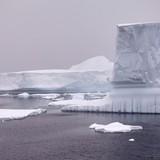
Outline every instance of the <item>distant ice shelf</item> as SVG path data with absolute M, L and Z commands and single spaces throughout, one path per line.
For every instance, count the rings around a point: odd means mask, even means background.
M 0 76 L 0 92 L 3 93 L 4 91 L 9 92 L 13 91 L 18 92 L 25 92 L 32 93 L 34 90 L 39 91 L 65 92 L 103 92 L 110 91 L 111 89 L 111 82 L 110 84 L 113 68 L 113 62 L 111 62 L 106 58 L 102 56 L 98 56 L 90 59 L 78 65 L 74 66 L 67 70 L 48 70 L 26 71 L 21 72 L 1 73 Z

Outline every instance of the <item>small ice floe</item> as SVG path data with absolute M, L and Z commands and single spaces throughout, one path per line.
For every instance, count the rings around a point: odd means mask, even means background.
M 0 118 L 2 121 L 3 122 L 5 120 L 22 119 L 25 118 L 29 116 L 33 116 L 38 115 L 47 111 L 44 109 L 40 109 L 40 108 L 38 109 L 26 109 L 28 110 L 24 109 L 0 109 Z
M 31 94 L 30 97 L 35 98 L 42 98 L 43 99 L 52 100 L 56 99 L 60 97 L 60 94 L 54 93 L 52 94 Z
M 30 96 L 31 95 L 26 92 L 16 95 L 21 98 L 29 98 Z
M 133 130 L 138 130 L 143 129 L 142 126 L 141 126 L 125 125 L 121 123 L 117 122 L 114 122 L 107 125 L 105 125 L 97 124 L 95 123 L 89 126 L 90 129 L 95 129 L 95 131 L 104 132 L 104 133 L 106 132 L 110 133 L 121 132 L 129 132 Z
M 12 95 L 7 93 L 5 94 L 0 94 L 0 97 L 12 97 Z
M 132 138 L 127 141 L 132 142 L 136 140 Z

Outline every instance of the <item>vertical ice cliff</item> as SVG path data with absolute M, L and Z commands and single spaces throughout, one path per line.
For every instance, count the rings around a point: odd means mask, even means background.
M 111 92 L 112 104 L 111 104 L 113 112 L 118 112 L 141 113 L 160 113 L 160 101 L 159 103 L 160 92 L 158 87 L 160 87 L 160 23 L 146 23 L 144 24 L 138 24 L 118 25 L 117 43 L 116 50 L 116 56 L 114 69 L 113 74 L 113 80 L 114 88 Z
M 118 25 L 117 43 L 116 50 L 116 56 L 114 70 L 113 79 L 113 83 L 118 84 L 135 84 L 139 85 L 140 84 L 144 84 L 147 86 L 160 86 L 160 23 L 147 23 L 143 24 L 134 24 L 122 25 Z
M 157 87 L 160 87 L 160 23 L 147 23 L 143 24 L 138 24 L 118 25 L 117 43 L 116 50 L 116 56 L 113 73 L 112 81 L 114 86 L 111 92 L 108 96 L 101 100 L 94 102 L 87 103 L 82 106 L 74 106 L 64 107 L 62 111 L 78 111 L 107 112 L 130 113 L 160 113 L 160 89 Z

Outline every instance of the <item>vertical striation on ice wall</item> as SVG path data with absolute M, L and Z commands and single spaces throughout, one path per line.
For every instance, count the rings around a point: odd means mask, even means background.
M 73 105 L 63 108 L 63 111 L 81 111 L 104 112 L 129 113 L 160 113 L 160 89 L 157 87 L 160 87 L 160 23 L 146 23 L 144 24 L 138 24 L 118 25 L 117 43 L 116 50 L 116 57 L 113 72 L 113 77 L 112 81 L 114 86 L 110 93 L 103 99 L 95 103 L 94 101 L 89 103 L 84 104 L 84 106 L 77 106 Z
M 125 85 L 129 84 L 133 84 L 149 86 L 153 87 L 154 86 L 160 86 L 160 23 L 146 23 L 142 24 L 134 24 L 122 25 L 118 25 L 117 43 L 116 50 L 116 56 L 114 69 L 113 74 L 113 83 L 117 85 L 125 84 Z

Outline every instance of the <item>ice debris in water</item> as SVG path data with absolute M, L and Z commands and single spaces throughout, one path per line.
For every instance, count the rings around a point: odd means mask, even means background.
M 132 138 L 128 140 L 130 142 L 134 142 L 136 140 Z
M 19 94 L 18 93 L 18 97 L 23 98 L 29 98 L 30 96 L 31 95 L 26 92 L 23 93 Z
M 89 128 L 91 129 L 95 129 L 95 131 L 104 132 L 104 133 L 108 132 L 108 133 L 123 132 L 129 132 L 133 130 L 138 130 L 143 129 L 142 126 L 141 126 L 125 125 L 119 122 L 114 122 L 106 125 L 98 124 L 95 123 L 90 125 Z

